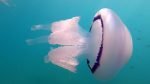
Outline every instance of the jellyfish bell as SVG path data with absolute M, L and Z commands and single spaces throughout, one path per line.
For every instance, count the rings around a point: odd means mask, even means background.
M 104 8 L 97 12 L 94 18 L 92 26 L 90 30 L 91 34 L 90 46 L 89 54 L 88 56 L 87 63 L 89 66 L 89 67 L 96 78 L 103 79 L 108 79 L 113 77 L 127 62 L 131 56 L 132 52 L 132 39 L 130 33 L 127 28 L 120 19 L 112 10 L 107 8 Z
M 46 62 L 50 62 L 58 66 L 68 70 L 72 72 L 77 72 L 77 66 L 80 64 L 77 58 L 83 54 L 87 55 L 87 66 L 91 71 L 92 74 L 98 79 L 108 79 L 113 77 L 127 62 L 131 56 L 132 52 L 132 39 L 130 33 L 119 17 L 110 9 L 106 8 L 104 8 L 99 11 L 98 11 L 94 17 L 92 25 L 89 31 L 86 31 L 79 26 L 80 17 L 75 17 L 68 19 L 55 22 L 51 24 L 51 28 L 47 28 L 47 26 L 38 25 L 33 27 L 32 31 L 37 30 L 43 30 L 50 29 L 51 32 L 49 36 L 45 38 L 46 37 L 35 38 L 37 39 L 31 39 L 27 40 L 27 43 L 30 44 L 43 43 L 41 42 L 46 41 L 51 45 L 59 45 L 58 47 L 53 49 L 49 51 L 48 55 L 45 58 Z

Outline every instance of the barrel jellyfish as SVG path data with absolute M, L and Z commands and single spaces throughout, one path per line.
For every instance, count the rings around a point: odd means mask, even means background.
M 86 54 L 86 58 L 87 66 L 93 75 L 98 79 L 105 79 L 113 77 L 128 61 L 130 58 L 132 54 L 132 50 L 133 46 L 132 42 L 132 38 L 130 33 L 126 26 L 117 15 L 117 14 L 110 9 L 106 8 L 103 8 L 96 13 L 94 17 L 93 22 L 90 28 L 91 29 L 87 31 L 80 27 L 79 23 L 80 19 L 80 17 L 74 17 L 69 19 L 57 21 L 58 22 L 53 22 L 50 26 L 44 25 L 37 25 L 32 28 L 33 31 L 40 30 L 50 30 L 50 35 L 46 37 L 42 37 L 34 39 L 31 39 L 27 40 L 27 43 L 30 44 L 40 43 L 46 41 L 51 45 L 57 45 L 59 46 L 49 51 L 47 58 L 46 56 L 46 61 L 49 61 L 54 64 L 68 70 L 72 72 L 76 72 L 77 68 L 76 67 L 80 64 L 77 58 L 78 56 L 82 56 L 82 54 Z
M 11 6 L 12 7 L 17 6 L 10 0 L 0 0 L 0 4 L 1 3 L 5 5 L 10 7 Z

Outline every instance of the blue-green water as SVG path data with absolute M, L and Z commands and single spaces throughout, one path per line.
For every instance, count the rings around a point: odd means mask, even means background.
M 150 0 L 11 0 L 14 5 L 7 6 L 0 2 L 0 84 L 150 84 L 150 25 Z M 113 9 L 121 18 L 128 27 L 133 37 L 134 47 L 134 51 L 131 59 L 128 64 L 124 67 L 116 77 L 111 80 L 107 81 L 96 80 L 89 71 L 86 65 L 84 58 L 80 60 L 81 64 L 79 67 L 79 71 L 75 74 L 49 63 L 48 64 L 44 63 L 44 57 L 50 49 L 50 44 L 41 44 L 32 46 L 28 46 L 25 41 L 27 39 L 49 34 L 49 32 L 43 31 L 35 32 L 31 32 L 30 29 L 33 25 L 38 24 L 49 24 L 54 21 L 70 18 L 74 16 L 81 16 L 81 20 L 80 24 L 88 30 L 92 22 L 93 17 L 96 12 L 103 7 L 107 7 Z

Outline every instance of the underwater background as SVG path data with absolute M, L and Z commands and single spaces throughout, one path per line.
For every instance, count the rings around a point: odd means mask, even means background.
M 150 84 L 150 0 L 14 0 L 8 1 L 9 5 L 4 3 L 0 0 L 0 84 Z M 63 19 L 67 19 L 76 16 L 80 16 L 81 20 L 80 24 L 84 29 L 89 30 L 90 26 L 91 26 L 93 17 L 97 11 L 105 7 L 110 8 L 116 12 L 127 26 L 132 34 L 133 39 L 134 49 L 133 54 L 130 61 L 125 66 L 113 79 L 105 81 L 95 79 L 87 67 L 85 57 L 81 58 L 79 68 L 78 66 L 79 71 L 76 73 L 72 73 L 51 63 L 45 63 L 44 58 L 50 50 L 50 45 L 47 43 L 34 45 L 30 46 L 26 44 L 26 39 L 33 38 L 44 35 L 49 35 L 49 31 L 39 31 L 35 32 L 31 31 L 31 26 L 38 24 L 49 24 L 56 21 Z

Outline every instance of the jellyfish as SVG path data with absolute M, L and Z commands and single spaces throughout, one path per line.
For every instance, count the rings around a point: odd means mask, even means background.
M 15 6 L 14 2 L 13 4 L 12 1 L 8 0 L 0 0 L 0 3 L 2 3 L 7 6 Z
M 101 80 L 104 79 L 108 79 L 114 77 L 117 72 L 127 63 L 130 58 L 132 54 L 133 47 L 131 34 L 126 26 L 117 15 L 115 12 L 108 8 L 103 8 L 97 12 L 94 17 L 93 22 L 90 28 L 88 31 L 83 29 L 79 24 L 80 18 L 79 16 L 73 17 L 69 19 L 57 21 L 58 22 L 53 22 L 52 24 L 47 26 L 41 25 L 37 25 L 32 28 L 33 31 L 38 30 L 50 30 L 50 35 L 45 37 L 40 37 L 35 39 L 31 39 L 27 40 L 27 43 L 30 44 L 43 43 L 41 42 L 46 41 L 51 45 L 56 45 L 58 46 L 53 49 L 51 49 L 45 59 L 46 62 L 50 62 L 56 65 L 72 72 L 77 72 L 77 66 L 80 64 L 77 58 L 83 54 L 86 56 L 86 62 L 87 66 L 91 72 L 96 78 Z

